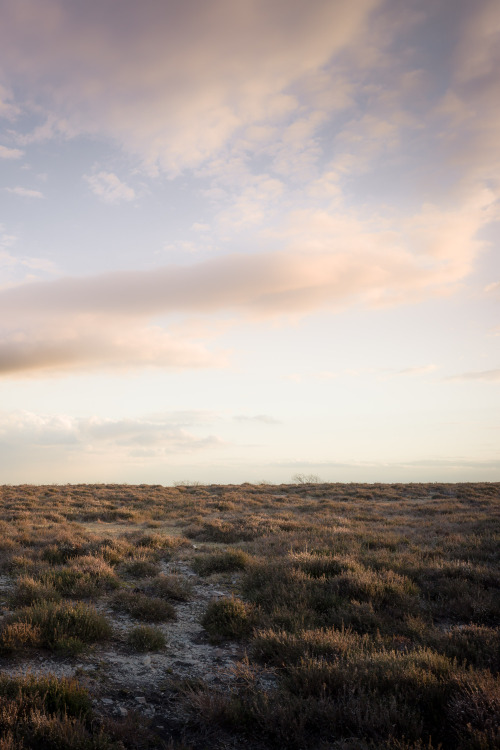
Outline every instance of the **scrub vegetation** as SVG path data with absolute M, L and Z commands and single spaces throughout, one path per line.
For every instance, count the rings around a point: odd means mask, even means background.
M 0 750 L 39 748 L 214 750 L 218 748 L 321 750 L 499 750 L 500 746 L 500 574 L 499 570 L 500 484 L 325 484 L 301 475 L 293 485 L 140 485 L 7 486 L 0 488 Z M 117 663 L 150 665 L 156 658 L 146 697 L 114 667 Z M 184 622 L 190 627 L 185 639 L 189 662 L 176 662 L 175 641 Z M 202 648 L 205 662 L 196 665 Z

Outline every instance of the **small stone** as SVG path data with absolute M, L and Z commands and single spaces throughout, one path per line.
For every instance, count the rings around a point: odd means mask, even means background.
M 103 698 L 102 697 L 101 702 L 107 705 L 109 705 L 113 704 L 113 700 L 109 698 Z
M 128 714 L 128 710 L 123 706 L 119 706 L 118 709 L 119 714 L 123 717 L 126 717 Z
M 143 663 L 147 666 L 151 666 L 151 657 L 150 655 L 146 655 L 143 660 Z
M 146 704 L 147 703 L 146 698 L 142 696 L 139 696 L 135 698 L 136 702 L 142 705 Z

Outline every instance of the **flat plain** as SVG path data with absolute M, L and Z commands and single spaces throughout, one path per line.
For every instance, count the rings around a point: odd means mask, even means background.
M 0 750 L 51 749 L 138 750 L 145 747 L 190 750 L 290 748 L 294 750 L 492 750 L 500 748 L 500 575 L 499 570 L 500 484 L 325 484 L 304 482 L 292 485 L 103 485 L 5 486 L 0 489 Z

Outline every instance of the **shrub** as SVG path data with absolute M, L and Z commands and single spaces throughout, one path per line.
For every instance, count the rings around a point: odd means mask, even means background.
M 52 677 L 9 677 L 1 676 L 0 681 L 0 750 L 123 750 L 121 743 L 114 743 L 103 731 L 93 727 L 91 723 L 91 702 L 87 692 L 74 680 Z
M 0 698 L 24 698 L 30 700 L 39 699 L 48 713 L 64 713 L 69 716 L 81 718 L 87 716 L 91 713 L 91 702 L 87 690 L 79 685 L 75 679 L 69 678 L 58 678 L 52 675 L 44 676 L 36 676 L 32 675 L 11 677 L 3 674 L 0 677 Z
M 13 622 L 5 625 L 0 632 L 0 650 L 8 653 L 17 651 L 26 648 L 35 647 L 40 645 L 41 633 L 40 628 L 30 623 L 24 622 Z
M 190 600 L 192 596 L 193 587 L 190 581 L 179 575 L 171 574 L 167 575 L 163 574 L 156 577 L 151 583 L 152 589 L 156 596 L 167 599 L 184 602 Z
M 147 560 L 133 560 L 125 564 L 124 569 L 126 574 L 132 577 L 138 578 L 153 577 L 157 575 L 160 569 L 158 563 Z
M 322 555 L 305 553 L 296 554 L 291 557 L 292 566 L 301 570 L 312 578 L 331 577 L 336 576 L 348 568 L 348 564 L 331 555 Z
M 52 583 L 45 583 L 30 576 L 23 576 L 17 579 L 13 596 L 13 600 L 17 605 L 22 606 L 31 605 L 37 602 L 46 601 L 58 601 L 61 597 L 60 593 L 55 588 Z
M 157 597 L 151 597 L 139 592 L 125 591 L 121 591 L 112 599 L 112 606 L 118 611 L 126 612 L 134 618 L 148 622 L 162 622 L 176 619 L 176 613 L 174 607 L 169 602 Z
M 321 657 L 329 659 L 340 656 L 346 656 L 357 653 L 358 654 L 369 649 L 371 643 L 367 635 L 363 636 L 349 630 L 321 629 L 299 631 L 296 635 L 285 631 L 263 630 L 255 632 L 251 645 L 251 652 L 253 657 L 260 661 L 277 666 L 283 666 L 298 662 L 305 658 L 314 657 Z
M 42 559 L 54 565 L 63 564 L 76 557 L 85 554 L 85 552 L 82 546 L 69 543 L 63 543 L 58 545 L 56 544 L 49 545 L 42 551 Z
M 127 639 L 128 643 L 134 650 L 142 652 L 162 650 L 166 644 L 166 640 L 165 636 L 159 628 L 145 625 L 134 627 L 129 633 Z
M 459 675 L 456 682 L 458 689 L 452 697 L 448 706 L 448 717 L 456 735 L 459 750 L 496 750 L 500 745 L 500 678 L 495 678 L 488 672 L 480 672 L 475 674 L 470 673 Z
M 201 623 L 213 641 L 217 641 L 226 638 L 240 639 L 249 635 L 252 629 L 254 622 L 254 611 L 252 607 L 241 600 L 234 597 L 215 600 L 210 602 L 202 619 Z
M 448 656 L 452 657 L 481 669 L 488 669 L 495 673 L 500 672 L 500 629 L 471 624 L 466 626 L 459 627 L 455 626 L 437 640 L 437 644 Z
M 103 558 L 98 558 L 90 555 L 86 555 L 79 558 L 78 563 L 74 563 L 69 566 L 55 568 L 44 573 L 40 577 L 40 582 L 56 591 L 63 596 L 84 597 L 97 596 L 101 591 L 116 589 L 119 585 L 119 581 L 114 571 Z
M 192 563 L 193 569 L 200 575 L 207 576 L 213 573 L 230 572 L 245 569 L 252 558 L 241 549 L 229 549 L 218 551 L 208 554 L 196 556 Z
M 24 623 L 39 629 L 41 645 L 51 649 L 60 648 L 67 640 L 75 638 L 84 643 L 91 643 L 108 638 L 111 634 L 111 628 L 105 617 L 97 612 L 93 607 L 80 603 L 64 602 L 60 603 L 50 602 L 41 602 L 19 611 L 13 618 L 13 622 Z

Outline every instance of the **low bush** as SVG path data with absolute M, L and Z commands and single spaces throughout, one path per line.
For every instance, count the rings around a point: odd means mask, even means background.
M 259 661 L 276 666 L 284 666 L 299 662 L 304 658 L 317 657 L 328 659 L 341 656 L 346 656 L 370 650 L 372 643 L 367 634 L 363 636 L 349 630 L 321 629 L 299 631 L 296 635 L 284 631 L 264 630 L 256 631 L 251 641 L 251 651 L 253 658 Z
M 73 680 L 51 676 L 43 677 L 11 677 L 1 676 L 0 681 L 0 750 L 123 750 L 123 745 L 116 743 L 102 730 L 92 725 L 91 703 L 88 693 Z
M 52 583 L 45 583 L 36 579 L 32 576 L 22 576 L 17 579 L 13 595 L 13 601 L 18 606 L 28 606 L 40 601 L 59 601 L 61 596 Z
M 168 602 L 158 597 L 150 597 L 140 592 L 126 591 L 121 591 L 116 594 L 112 601 L 112 607 L 118 611 L 124 612 L 130 615 L 134 618 L 148 622 L 163 622 L 176 619 L 176 613 L 174 607 Z
M 0 631 L 0 651 L 6 653 L 12 653 L 23 649 L 36 647 L 41 644 L 41 632 L 39 627 L 27 622 L 12 622 L 4 625 Z
M 459 661 L 480 669 L 487 669 L 495 674 L 500 671 L 500 630 L 496 628 L 471 624 L 462 626 L 454 626 L 447 632 L 441 635 L 436 641 L 438 648 L 451 658 L 455 658 Z
M 77 639 L 85 644 L 107 639 L 111 634 L 111 628 L 105 617 L 97 612 L 93 607 L 81 603 L 65 602 L 60 603 L 52 602 L 40 602 L 29 607 L 22 609 L 12 617 L 12 622 L 7 623 L 6 627 L 14 623 L 21 624 L 35 628 L 39 634 L 39 641 L 42 646 L 52 649 L 63 648 L 68 639 Z
M 193 591 L 193 587 L 189 580 L 180 575 L 172 574 L 163 574 L 156 577 L 151 583 L 151 588 L 155 595 L 162 598 L 182 602 L 189 601 L 192 597 Z
M 229 548 L 230 549 L 220 550 L 207 554 L 197 556 L 193 559 L 192 564 L 193 569 L 201 576 L 207 576 L 214 573 L 232 572 L 245 569 L 251 560 L 251 556 L 239 549 Z
M 63 713 L 71 717 L 76 717 L 80 718 L 89 716 L 91 712 L 91 701 L 87 691 L 73 678 L 58 678 L 51 675 L 38 677 L 33 675 L 12 677 L 2 674 L 0 678 L 0 697 L 4 699 L 15 698 L 21 698 L 30 700 L 39 699 L 43 705 L 44 709 L 50 713 Z
M 212 641 L 218 641 L 226 638 L 235 639 L 243 638 L 249 636 L 255 621 L 255 613 L 252 607 L 241 600 L 234 597 L 228 598 L 224 597 L 210 602 L 202 619 L 201 623 L 209 635 Z
M 135 578 L 144 578 L 148 577 L 150 578 L 156 576 L 159 572 L 160 568 L 158 563 L 148 560 L 133 560 L 124 564 L 124 572 L 128 575 Z
M 39 577 L 40 583 L 54 590 L 63 596 L 78 598 L 97 597 L 101 592 L 118 588 L 120 583 L 112 567 L 102 558 L 86 555 L 79 557 L 78 562 L 66 566 L 56 567 L 43 573 Z
M 140 652 L 155 651 L 161 650 L 166 644 L 166 640 L 165 636 L 159 628 L 145 625 L 134 627 L 127 636 L 127 643 L 135 650 Z

